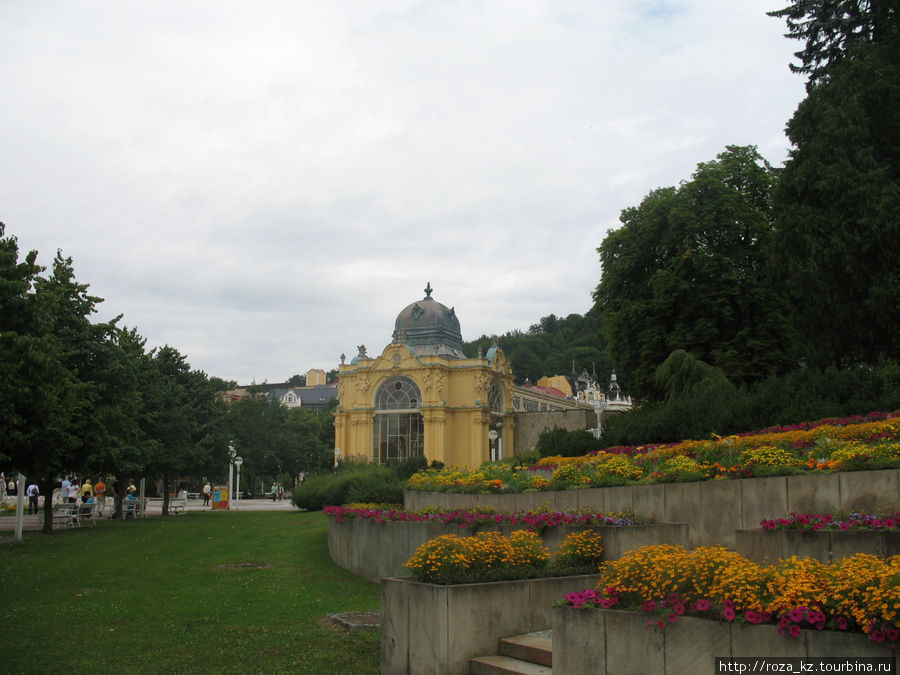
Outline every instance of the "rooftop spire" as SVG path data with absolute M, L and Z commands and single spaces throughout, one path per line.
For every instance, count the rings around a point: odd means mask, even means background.
M 426 289 L 425 287 L 424 291 L 426 294 L 426 299 L 430 299 L 431 294 L 433 290 L 429 282 L 427 282 Z

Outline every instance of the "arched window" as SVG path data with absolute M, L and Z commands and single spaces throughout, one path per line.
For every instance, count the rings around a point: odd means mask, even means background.
M 418 386 L 409 378 L 398 376 L 387 378 L 378 388 L 375 395 L 375 418 L 373 428 L 373 461 L 383 463 L 392 460 L 404 460 L 411 457 L 424 455 L 424 436 L 422 415 L 419 411 L 422 398 Z
M 503 392 L 501 387 L 496 380 L 492 381 L 489 393 L 489 404 L 490 408 L 493 413 L 503 414 L 504 410 Z

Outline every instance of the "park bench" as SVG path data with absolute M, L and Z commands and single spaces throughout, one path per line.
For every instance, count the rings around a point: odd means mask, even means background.
M 77 517 L 78 508 L 78 504 L 66 503 L 58 510 L 53 512 L 53 527 L 76 527 L 79 525 Z
M 179 497 L 171 497 L 169 500 L 169 513 L 177 515 L 183 514 L 187 505 L 187 496 L 181 496 Z M 144 499 L 144 508 L 145 512 L 148 508 L 153 507 L 162 510 L 164 499 L 160 497 L 153 497 Z
M 53 513 L 53 527 L 79 527 L 84 522 L 91 522 L 92 526 L 96 524 L 96 519 L 102 516 L 103 509 L 103 505 L 98 503 L 83 505 L 68 503 Z

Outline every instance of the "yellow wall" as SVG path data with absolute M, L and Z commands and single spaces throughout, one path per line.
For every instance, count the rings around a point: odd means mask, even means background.
M 320 385 L 326 385 L 326 374 L 324 370 L 320 369 L 309 369 L 306 374 L 306 386 L 310 387 Z
M 421 413 L 423 417 L 425 458 L 430 462 L 436 460 L 448 465 L 473 468 L 490 459 L 490 444 L 488 433 L 492 425 L 502 420 L 503 455 L 513 454 L 515 426 L 512 414 L 512 396 L 513 374 L 501 350 L 495 352 L 491 361 L 484 357 L 466 359 L 454 359 L 436 355 L 416 356 L 406 344 L 398 342 L 388 345 L 379 357 L 354 359 L 355 363 L 341 364 L 338 375 L 339 407 L 335 414 L 335 448 L 340 450 L 342 458 L 372 459 L 374 397 L 382 382 L 391 376 L 405 376 L 415 382 L 422 394 Z M 489 406 L 491 381 L 497 381 L 504 393 L 502 416 L 492 415 Z
M 564 375 L 557 375 L 553 376 L 545 376 L 539 379 L 536 384 L 541 387 L 551 387 L 559 390 L 568 396 L 572 396 L 574 395 L 570 384 Z

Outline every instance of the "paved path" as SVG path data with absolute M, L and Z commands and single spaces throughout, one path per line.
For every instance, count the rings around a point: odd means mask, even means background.
M 232 506 L 234 510 L 243 511 L 297 511 L 290 500 L 273 501 L 269 499 L 253 499 L 235 502 Z M 36 515 L 27 515 L 27 503 L 25 504 L 26 514 L 23 520 L 23 530 L 41 530 L 43 525 L 43 513 Z M 0 517 L 0 540 L 10 539 L 7 535 L 15 532 L 15 515 Z M 208 511 L 212 508 L 203 506 L 202 500 L 190 500 L 186 506 L 186 511 Z M 147 517 L 156 517 L 161 516 L 161 509 L 152 507 L 147 510 Z

